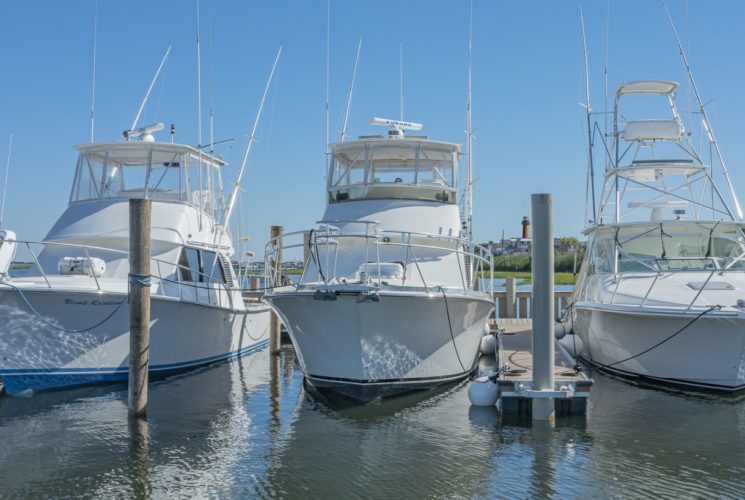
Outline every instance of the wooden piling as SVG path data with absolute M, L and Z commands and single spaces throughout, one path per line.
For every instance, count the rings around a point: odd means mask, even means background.
M 270 240 L 274 242 L 276 250 L 275 259 L 271 261 L 272 269 L 274 280 L 273 286 L 278 286 L 282 285 L 283 276 L 282 275 L 282 251 L 284 226 L 271 226 Z M 272 311 L 270 321 L 270 348 L 269 350 L 271 355 L 278 355 L 281 347 L 281 321 L 275 312 Z
M 148 397 L 148 379 L 150 336 L 150 259 L 151 225 L 151 199 L 129 199 L 129 238 L 130 242 L 129 265 L 130 343 L 128 391 L 128 413 L 130 418 L 142 418 L 146 416 Z

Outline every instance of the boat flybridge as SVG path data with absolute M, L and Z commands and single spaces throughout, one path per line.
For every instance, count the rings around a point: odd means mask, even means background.
M 189 145 L 155 142 L 152 133 L 163 128 L 161 124 L 125 133 L 126 142 L 101 142 L 76 146 L 79 153 L 69 204 L 42 242 L 20 241 L 11 230 L 0 233 L 0 376 L 7 392 L 53 389 L 98 382 L 125 380 L 128 376 L 129 330 L 128 282 L 129 198 L 152 199 L 151 232 L 151 327 L 150 372 L 155 377 L 244 354 L 266 344 L 270 309 L 259 302 L 244 300 L 230 258 L 234 251 L 225 215 L 229 210 L 222 191 L 221 172 L 224 161 Z M 9 270 L 12 259 L 30 263 L 26 271 Z
M 729 391 L 745 388 L 745 236 L 741 209 L 706 115 L 700 102 L 700 135 L 686 130 L 674 98 L 679 84 L 667 81 L 638 81 L 623 84 L 616 91 L 611 144 L 603 149 L 607 165 L 598 211 L 585 232 L 589 244 L 576 288 L 572 313 L 574 332 L 580 336 L 579 356 L 590 364 L 617 374 L 691 386 Z M 629 119 L 659 103 L 669 116 L 663 119 Z M 718 164 L 718 177 L 725 181 L 726 191 L 716 182 L 712 164 Z M 696 148 L 697 137 L 705 144 Z
M 461 152 L 458 144 L 435 141 L 420 135 L 405 135 L 406 130 L 421 130 L 420 124 L 375 118 L 373 124 L 389 127 L 388 136 L 372 135 L 330 145 L 326 211 L 314 229 L 290 233 L 268 242 L 264 262 L 270 280 L 277 287 L 264 297 L 284 322 L 297 350 L 307 382 L 319 391 L 363 402 L 408 391 L 429 388 L 466 377 L 475 369 L 480 342 L 494 304 L 490 294 L 480 290 L 478 272 L 492 269 L 491 251 L 465 238 L 457 197 L 457 174 Z M 300 279 L 294 283 L 281 274 L 279 263 L 292 252 L 304 263 Z

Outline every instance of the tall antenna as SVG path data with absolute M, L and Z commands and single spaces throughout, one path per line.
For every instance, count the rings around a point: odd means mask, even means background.
M 97 30 L 98 8 L 98 0 L 94 0 L 94 19 L 93 40 L 92 63 L 92 87 L 91 102 L 90 125 L 90 143 L 94 142 L 94 127 L 95 105 L 96 74 L 96 62 L 97 40 Z
M 330 0 L 327 0 L 326 32 L 326 46 L 325 89 L 325 135 L 326 153 L 328 157 L 328 145 L 330 141 L 330 121 L 329 98 L 330 74 Z
M 713 130 L 696 84 L 687 58 L 674 23 L 669 10 L 664 0 L 662 0 L 662 4 L 666 12 L 669 22 L 674 34 L 681 58 L 687 72 L 691 86 L 694 92 L 699 109 L 705 124 L 710 141 L 713 146 L 721 166 L 722 171 L 734 202 L 738 218 L 743 220 L 743 213 L 732 183 L 724 160 L 715 137 Z
M 401 40 L 400 43 L 400 69 L 400 120 L 403 121 L 404 119 L 404 115 L 403 92 L 403 45 Z
M 340 133 L 340 138 L 341 142 L 345 141 L 347 133 L 347 128 L 349 115 L 351 106 L 353 91 L 355 83 L 357 69 L 359 60 L 362 42 L 362 37 L 360 37 L 358 44 L 354 66 L 352 78 L 348 95 L 347 103 L 343 125 L 342 129 Z
M 223 228 L 227 226 L 237 197 L 244 172 L 246 167 L 250 152 L 255 136 L 258 124 L 263 111 L 265 101 L 279 61 L 283 47 L 280 46 L 277 53 L 267 82 L 260 103 L 251 133 L 247 140 L 247 144 L 242 161 L 238 176 L 233 187 L 225 212 L 222 224 Z
M 605 34 L 605 48 L 604 71 L 604 83 L 605 87 L 604 104 L 604 141 L 607 140 L 608 134 L 608 118 L 609 114 L 608 109 L 608 64 L 609 42 L 609 29 L 610 7 L 610 0 L 607 0 L 606 5 Z M 605 169 L 608 170 L 608 155 L 603 155 L 605 159 Z
M 588 165 L 590 181 L 590 190 L 592 198 L 592 207 L 593 223 L 596 219 L 596 209 L 594 173 L 593 154 L 593 137 L 591 119 L 590 92 L 589 71 L 588 54 L 586 41 L 584 20 L 582 7 L 580 5 L 580 17 L 583 46 L 584 64 L 586 101 L 584 106 L 586 111 L 588 140 Z
M 0 203 L 0 228 L 3 228 L 3 223 L 4 209 L 6 196 L 11 155 L 13 139 L 13 134 L 11 133 L 10 135 L 8 151 L 4 180 L 3 189 L 2 199 Z
M 214 125 L 213 102 L 213 68 L 212 19 L 211 0 L 208 0 L 208 46 L 209 68 L 209 86 L 208 90 L 209 110 L 210 143 L 210 156 L 213 156 L 214 152 Z
M 154 85 L 155 84 L 164 65 L 169 55 L 171 50 L 171 46 L 169 46 L 166 51 L 161 61 L 142 101 L 131 127 L 130 126 L 130 130 L 135 130 L 138 122 L 141 116 L 141 114 L 148 100 Z
M 467 237 L 470 242 L 472 239 L 472 229 L 473 207 L 472 189 L 473 185 L 472 173 L 473 169 L 473 160 L 472 141 L 473 137 L 472 120 L 472 42 L 473 20 L 473 0 L 470 3 L 468 45 L 468 64 L 467 87 L 467 127 L 466 131 L 467 139 L 467 176 L 466 199 Z
M 198 188 L 200 193 L 199 200 L 199 207 L 200 207 L 198 219 L 200 230 L 202 226 L 202 212 L 205 207 L 205 199 L 203 187 L 203 168 L 202 135 L 202 102 L 201 79 L 201 59 L 200 36 L 200 0 L 196 0 L 196 45 L 197 79 L 197 133 L 199 168 Z

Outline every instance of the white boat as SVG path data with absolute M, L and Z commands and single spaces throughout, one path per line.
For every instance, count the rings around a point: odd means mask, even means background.
M 69 205 L 41 242 L 21 241 L 9 230 L 0 234 L 0 377 L 8 393 L 59 388 L 128 379 L 129 331 L 128 283 L 129 205 L 130 198 L 152 199 L 151 321 L 150 376 L 164 375 L 245 354 L 266 344 L 270 310 L 268 306 L 243 298 L 230 258 L 234 251 L 224 215 L 229 203 L 223 198 L 221 176 L 222 160 L 188 145 L 155 142 L 149 133 L 161 126 L 139 132 L 145 140 L 93 143 L 77 146 L 79 153 Z M 16 276 L 7 268 L 14 258 L 28 262 L 30 269 Z
M 330 145 L 331 154 L 327 178 L 327 208 L 316 228 L 285 235 L 268 243 L 264 261 L 270 280 L 278 287 L 264 297 L 282 319 L 297 350 L 306 380 L 317 390 L 363 402 L 416 389 L 423 389 L 462 379 L 476 369 L 480 342 L 495 304 L 489 293 L 479 291 L 477 271 L 491 271 L 491 251 L 463 237 L 464 225 L 457 202 L 457 175 L 460 156 L 459 145 L 431 140 L 424 136 L 405 136 L 404 129 L 420 130 L 420 124 L 377 119 L 372 122 L 389 126 L 389 137 L 369 136 Z M 304 266 L 298 283 L 290 284 L 278 271 L 278 262 L 301 249 Z
M 700 98 L 701 124 L 687 132 L 674 100 L 679 84 L 666 81 L 639 81 L 622 84 L 616 92 L 613 120 L 612 142 L 603 149 L 608 160 L 598 214 L 586 231 L 588 248 L 575 292 L 573 329 L 582 341 L 577 349 L 583 361 L 607 371 L 626 376 L 714 390 L 733 391 L 745 388 L 745 230 L 740 207 Z M 631 100 L 644 101 L 648 105 L 662 103 L 669 115 L 663 119 L 641 120 L 631 119 L 641 108 L 629 105 Z M 712 164 L 718 165 L 718 178 L 726 180 L 727 189 L 721 189 L 715 180 Z M 571 348 L 572 340 L 569 336 L 564 344 Z M 695 145 L 700 136 L 704 149 Z

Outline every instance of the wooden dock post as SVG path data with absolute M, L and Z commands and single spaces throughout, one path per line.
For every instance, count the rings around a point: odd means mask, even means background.
M 311 234 L 310 230 L 303 233 L 303 265 L 306 269 L 310 261 L 311 255 L 311 240 L 310 242 Z
M 259 276 L 252 276 L 250 279 L 250 290 L 251 290 L 255 291 L 260 289 L 261 288 L 260 284 L 260 280 Z
M 130 345 L 128 391 L 128 414 L 130 418 L 142 418 L 146 416 L 148 397 L 148 379 L 150 336 L 150 254 L 151 232 L 151 199 L 129 199 L 129 206 L 129 291 L 130 313 Z
M 554 391 L 554 341 L 554 259 L 553 236 L 553 198 L 551 194 L 534 194 L 530 197 L 532 202 L 533 234 L 532 248 L 533 316 L 533 389 L 539 391 Z M 554 401 L 553 397 L 540 397 L 532 399 L 532 420 L 553 421 L 555 416 Z
M 270 240 L 276 239 L 275 245 L 277 250 L 276 255 L 276 260 L 271 262 L 275 280 L 274 286 L 282 285 L 282 253 L 284 226 L 271 226 Z M 275 312 L 272 312 L 270 322 L 270 355 L 278 355 L 281 347 L 281 321 Z
M 516 279 L 513 277 L 506 277 L 505 280 L 505 310 L 502 316 L 506 318 L 516 318 Z

